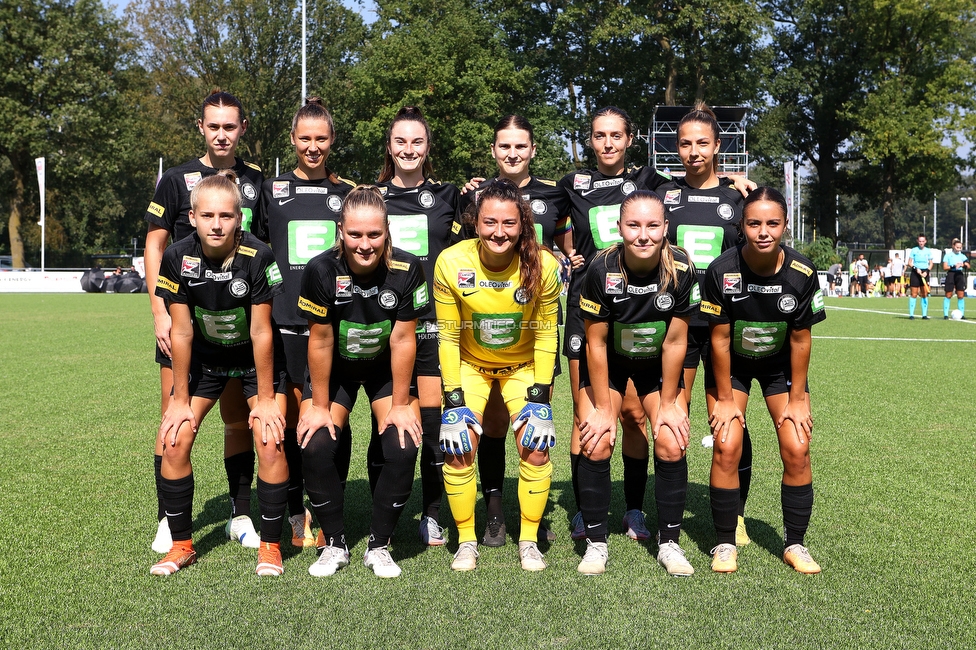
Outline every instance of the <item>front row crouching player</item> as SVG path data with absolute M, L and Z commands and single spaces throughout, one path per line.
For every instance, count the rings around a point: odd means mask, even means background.
M 774 189 L 762 187 L 752 192 L 743 204 L 742 230 L 743 243 L 721 255 L 709 265 L 702 290 L 701 315 L 710 322 L 713 375 L 705 387 L 714 401 L 709 417 L 714 443 L 710 480 L 711 505 L 718 543 L 712 551 L 712 571 L 727 573 L 737 571 L 736 527 L 739 496 L 738 460 L 742 451 L 742 433 L 750 388 L 754 379 L 758 381 L 776 429 L 784 469 L 781 490 L 784 529 L 784 561 L 799 572 L 813 574 L 821 571 L 803 543 L 811 515 L 814 497 L 809 447 L 813 426 L 807 380 L 811 349 L 811 326 L 825 319 L 824 302 L 813 263 L 781 242 L 786 226 L 787 203 L 782 195 Z
M 443 484 L 458 530 L 459 546 L 451 566 L 456 571 L 475 570 L 478 555 L 474 513 L 477 491 L 474 463 L 485 409 L 492 388 L 497 384 L 514 426 L 520 458 L 518 492 L 521 515 L 518 551 L 523 570 L 542 571 L 547 565 L 537 545 L 538 528 L 547 503 L 552 471 L 548 450 L 556 440 L 549 401 L 557 343 L 557 308 L 561 287 L 558 262 L 552 254 L 539 248 L 531 209 L 516 185 L 505 178 L 491 184 L 479 197 L 474 227 L 478 238 L 461 242 L 442 252 L 435 265 L 434 290 L 440 340 L 439 355 L 446 395 L 439 442 L 446 455 Z
M 588 547 L 577 570 L 586 575 L 604 574 L 608 558 L 608 514 L 611 498 L 610 459 L 616 443 L 616 424 L 628 382 L 632 380 L 644 410 L 652 424 L 658 520 L 658 560 L 671 575 L 689 576 L 695 572 L 678 543 L 687 492 L 688 470 L 686 457 L 690 428 L 686 403 L 680 387 L 687 344 L 688 318 L 699 302 L 697 281 L 686 252 L 669 244 L 663 201 L 653 192 L 638 189 L 623 200 L 617 225 L 623 242 L 601 251 L 589 265 L 581 291 L 580 302 L 586 332 L 586 353 L 580 364 L 581 455 L 577 469 L 579 500 Z
M 415 373 L 417 319 L 430 310 L 425 277 L 417 257 L 392 247 L 386 205 L 378 187 L 358 186 L 346 195 L 338 227 L 339 235 L 334 250 L 321 253 L 309 262 L 303 274 L 298 310 L 309 321 L 308 372 L 297 433 L 302 452 L 305 489 L 320 525 L 325 544 L 317 561 L 308 568 L 312 576 L 330 576 L 349 563 L 343 520 L 344 493 L 337 463 L 340 430 L 346 425 L 360 387 L 364 389 L 379 427 L 376 434 L 384 456 L 374 491 L 369 540 L 363 563 L 379 577 L 396 578 L 402 573 L 389 552 L 390 539 L 410 494 L 422 431 Z
M 157 434 L 163 444 L 161 492 L 173 541 L 172 550 L 151 568 L 152 575 L 169 575 L 195 562 L 196 556 L 191 540 L 194 484 L 190 455 L 197 430 L 231 378 L 240 378 L 250 412 L 249 418 L 259 462 L 258 495 L 262 520 L 257 569 L 258 575 L 281 575 L 283 571 L 279 542 L 287 500 L 288 470 L 282 444 L 285 422 L 276 398 L 271 317 L 272 298 L 282 292 L 281 277 L 270 248 L 241 228 L 241 197 L 232 171 L 201 179 L 191 191 L 189 219 L 196 232 L 165 249 L 155 290 L 167 303 L 172 322 L 171 332 L 174 390 Z

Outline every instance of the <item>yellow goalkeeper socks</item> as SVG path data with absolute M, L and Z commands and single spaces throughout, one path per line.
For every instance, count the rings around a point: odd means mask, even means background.
M 544 465 L 535 466 L 520 460 L 519 467 L 519 475 L 518 492 L 521 516 L 520 541 L 537 541 L 538 528 L 547 504 L 551 481 L 552 471 L 552 464 L 548 460 Z
M 478 541 L 475 531 L 474 513 L 477 494 L 477 486 L 475 469 L 473 465 L 462 468 L 455 468 L 446 463 L 443 467 L 443 474 L 445 491 L 458 531 L 458 543 Z

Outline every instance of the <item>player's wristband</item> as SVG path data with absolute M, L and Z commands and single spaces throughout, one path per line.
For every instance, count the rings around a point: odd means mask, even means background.
M 526 398 L 527 402 L 535 403 L 548 404 L 551 390 L 551 385 L 536 383 L 528 388 Z
M 456 408 L 465 406 L 464 395 L 462 389 L 457 389 L 444 392 L 444 398 L 445 408 Z

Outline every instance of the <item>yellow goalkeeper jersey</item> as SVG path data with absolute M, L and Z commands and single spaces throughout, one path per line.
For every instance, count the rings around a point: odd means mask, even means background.
M 520 287 L 519 259 L 516 255 L 509 267 L 499 272 L 489 271 L 481 262 L 479 256 L 480 239 L 468 239 L 441 252 L 435 264 L 433 288 L 439 332 L 439 357 L 445 391 L 460 388 L 460 361 L 488 370 L 500 370 L 534 361 L 535 383 L 552 384 L 558 337 L 557 330 L 558 302 L 562 287 L 557 259 L 547 251 L 541 250 L 542 277 L 535 295 L 525 297 Z

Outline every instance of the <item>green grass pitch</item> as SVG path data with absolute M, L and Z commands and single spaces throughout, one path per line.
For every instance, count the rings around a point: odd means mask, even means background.
M 166 579 L 148 575 L 157 556 L 148 548 L 156 527 L 152 467 L 152 439 L 159 420 L 158 371 L 152 359 L 152 328 L 146 295 L 3 295 L 0 302 L 0 647 L 157 648 L 273 647 L 400 648 L 858 648 L 975 647 L 976 563 L 972 368 L 976 365 L 976 322 L 941 320 L 941 298 L 931 300 L 933 321 L 907 320 L 905 299 L 828 299 L 828 321 L 815 327 L 810 379 L 814 411 L 813 467 L 816 501 L 807 543 L 825 571 L 819 576 L 800 576 L 781 562 L 780 464 L 771 423 L 756 389 L 747 415 L 755 443 L 754 482 L 745 518 L 754 543 L 740 551 L 740 571 L 729 576 L 710 573 L 708 553 L 714 542 L 707 488 L 710 452 L 697 443 L 707 431 L 700 380 L 693 405 L 689 492 L 682 543 L 697 573 L 689 579 L 669 578 L 655 560 L 656 548 L 623 537 L 620 454 L 615 458 L 609 570 L 602 578 L 577 575 L 581 546 L 569 540 L 569 519 L 575 509 L 570 482 L 567 438 L 571 408 L 564 374 L 557 382 L 554 408 L 561 437 L 553 455 L 556 468 L 547 519 L 560 538 L 545 551 L 551 568 L 538 575 L 520 571 L 515 544 L 482 551 L 478 570 L 454 575 L 448 566 L 455 545 L 425 550 L 418 542 L 419 480 L 398 528 L 392 553 L 404 571 L 400 579 L 383 582 L 362 566 L 370 503 L 365 472 L 365 411 L 362 398 L 354 415 L 354 456 L 346 500 L 346 522 L 354 561 L 333 578 L 317 579 L 306 574 L 314 553 L 286 549 L 284 577 L 254 576 L 255 552 L 224 541 L 222 528 L 228 514 L 219 415 L 206 419 L 193 454 L 197 484 L 193 524 L 200 563 Z M 509 446 L 505 512 L 511 529 L 516 522 L 516 454 Z M 651 525 L 655 519 L 652 477 L 644 505 Z M 478 529 L 485 523 L 479 496 Z

